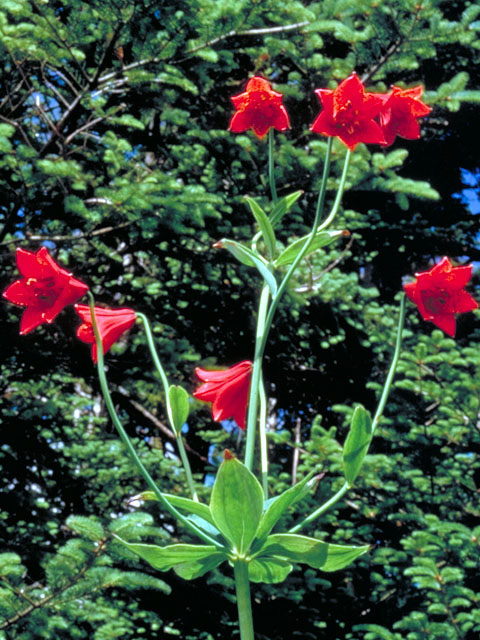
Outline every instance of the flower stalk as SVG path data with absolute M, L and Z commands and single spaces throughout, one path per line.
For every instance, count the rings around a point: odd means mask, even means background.
M 95 302 L 92 292 L 87 292 L 91 314 L 92 324 L 95 336 L 97 348 L 97 370 L 101 388 L 107 409 L 114 425 L 131 458 L 148 486 L 153 492 L 157 499 L 168 512 L 179 521 L 192 533 L 208 544 L 212 544 L 218 548 L 223 549 L 222 545 L 201 530 L 192 522 L 181 514 L 168 500 L 162 493 L 142 462 L 139 457 L 116 412 L 109 389 L 104 366 L 103 351 L 101 338 L 95 316 Z
M 148 318 L 142 313 L 137 313 L 137 317 L 142 321 L 148 346 L 156 369 L 160 377 L 164 390 L 168 417 L 170 425 L 176 437 L 177 446 L 186 476 L 187 481 L 193 500 L 198 501 L 198 495 L 196 490 L 192 472 L 187 453 L 186 452 L 181 432 L 176 427 L 173 421 L 171 408 L 169 398 L 169 383 L 164 369 L 159 358 L 150 324 Z
M 255 349 L 249 398 L 247 418 L 247 431 L 245 457 L 245 464 L 249 470 L 252 470 L 253 464 L 254 453 L 257 422 L 257 414 L 259 391 L 262 378 L 262 361 L 265 344 L 265 335 L 266 329 L 265 320 L 267 315 L 269 298 L 270 291 L 268 286 L 264 283 L 260 298 L 257 321 Z
M 391 387 L 396 370 L 401 350 L 403 331 L 405 316 L 405 295 L 402 294 L 401 297 L 394 354 L 392 360 L 382 392 L 380 400 L 374 417 L 372 421 L 372 437 L 377 426 L 382 416 Z M 300 522 L 289 530 L 290 533 L 296 533 L 305 526 L 316 519 L 324 513 L 340 500 L 350 488 L 350 484 L 346 481 L 338 492 L 326 502 Z
M 273 128 L 268 131 L 268 170 L 269 182 L 273 205 L 275 205 L 278 199 L 277 195 L 275 175 L 274 158 L 274 132 Z

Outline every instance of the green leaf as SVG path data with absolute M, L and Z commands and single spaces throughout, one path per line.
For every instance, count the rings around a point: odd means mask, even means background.
M 190 408 L 189 401 L 189 396 L 186 390 L 179 386 L 172 385 L 169 389 L 168 394 L 168 401 L 171 414 L 171 419 L 172 425 L 177 434 L 180 432 L 188 417 Z
M 227 558 L 227 555 L 220 552 L 215 546 L 207 545 L 176 544 L 163 547 L 155 545 L 139 543 L 129 543 L 114 534 L 115 539 L 132 552 L 140 557 L 157 570 L 164 571 L 175 568 L 177 572 L 182 565 L 195 565 L 197 568 L 203 560 L 203 567 L 207 559 L 213 564 L 215 562 L 219 563 Z M 194 574 L 196 570 L 187 568 L 185 573 L 193 578 L 202 573 Z M 209 571 L 208 567 L 205 571 Z
M 254 538 L 262 515 L 263 505 L 263 491 L 255 476 L 238 460 L 227 453 L 219 469 L 212 492 L 210 508 L 215 524 L 225 537 L 240 554 L 248 550 Z
M 176 508 L 189 514 L 193 514 L 213 525 L 214 521 L 209 508 L 208 505 L 183 497 L 171 494 L 164 494 L 165 498 Z M 151 501 L 157 501 L 157 497 L 153 491 L 145 491 L 129 499 L 129 503 L 138 500 Z
M 187 580 L 194 579 L 201 576 L 215 568 L 227 559 L 227 555 L 220 553 L 216 553 L 207 557 L 190 562 L 183 563 L 175 566 L 173 569 L 177 575 Z
M 280 558 L 273 557 L 269 558 L 256 558 L 249 563 L 248 570 L 249 580 L 252 582 L 269 584 L 283 582 L 288 574 L 292 571 L 293 567 L 292 564 L 287 561 Z
M 249 197 L 245 197 L 246 200 L 258 224 L 266 246 L 272 259 L 275 253 L 276 240 L 272 225 L 264 211 L 255 200 Z
M 328 543 L 304 536 L 293 534 L 274 534 L 269 536 L 258 557 L 273 556 L 284 558 L 294 562 L 306 564 L 313 568 L 328 572 L 340 570 L 351 564 L 357 558 L 369 550 L 369 545 L 357 546 L 347 546 Z
M 330 244 L 339 238 L 343 236 L 349 235 L 349 232 L 344 230 L 332 230 L 328 231 L 322 231 L 317 233 L 307 251 L 307 256 L 317 250 Z M 280 255 L 275 261 L 275 266 L 277 267 L 292 263 L 303 248 L 311 235 L 307 235 L 292 242 Z
M 294 503 L 309 493 L 312 485 L 316 481 L 311 479 L 314 472 L 311 472 L 308 476 L 301 481 L 278 496 L 269 501 L 268 506 L 262 516 L 257 532 L 256 537 L 261 539 L 268 535 L 285 511 Z
M 244 245 L 235 241 L 226 239 L 221 239 L 223 240 L 218 241 L 214 246 L 227 249 L 238 261 L 247 266 L 256 266 L 253 251 Z
M 276 225 L 282 218 L 292 207 L 299 198 L 304 192 L 300 190 L 286 196 L 279 200 L 273 208 L 269 217 L 269 220 L 272 226 Z
M 359 472 L 368 449 L 373 434 L 372 429 L 372 420 L 370 415 L 363 406 L 359 405 L 355 409 L 352 417 L 350 429 L 344 446 L 343 455 L 344 473 L 347 484 L 352 485 L 356 478 Z
M 273 296 L 275 296 L 277 291 L 277 284 L 274 276 L 260 257 L 247 247 L 235 241 L 226 239 L 223 239 L 218 242 L 218 246 L 226 249 L 242 263 L 248 266 L 255 266 L 258 270 L 271 290 Z
M 219 542 L 224 542 L 219 530 L 217 529 L 215 525 L 204 519 L 194 514 L 188 515 L 188 519 L 194 523 L 197 527 L 201 529 L 210 536 L 218 539 Z

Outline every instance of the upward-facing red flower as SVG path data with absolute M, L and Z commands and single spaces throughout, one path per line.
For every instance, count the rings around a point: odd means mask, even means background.
M 415 274 L 417 279 L 415 283 L 409 283 L 404 285 L 405 294 L 416 304 L 423 319 L 431 322 L 440 328 L 454 338 L 456 327 L 455 314 L 471 311 L 478 307 L 478 303 L 464 288 L 471 277 L 473 265 L 454 267 L 448 258 L 444 257 L 441 261 L 428 271 Z
M 289 116 L 282 102 L 283 97 L 281 93 L 275 92 L 264 78 L 256 76 L 248 81 L 245 92 L 230 98 L 236 110 L 229 124 L 229 130 L 237 133 L 252 128 L 254 132 L 260 139 L 264 137 L 270 128 L 274 128 L 280 131 L 284 131 L 290 127 Z
M 381 144 L 385 143 L 384 135 L 380 126 L 374 119 L 382 107 L 386 98 L 384 94 L 375 94 L 366 92 L 363 84 L 354 72 L 339 85 L 335 90 L 319 89 L 315 91 L 321 102 L 323 109 L 310 127 L 311 131 L 326 136 L 336 136 L 352 151 L 358 143 L 374 143 Z
M 130 308 L 110 309 L 95 307 L 95 316 L 102 344 L 104 355 L 121 336 L 126 331 L 132 327 L 136 320 L 136 313 Z M 91 318 L 90 307 L 86 305 L 77 304 L 74 308 L 83 321 L 83 324 L 78 327 L 76 335 L 81 341 L 92 345 L 91 355 L 94 363 L 98 361 L 97 347 Z
M 404 90 L 394 85 L 391 92 L 388 96 L 379 114 L 379 122 L 385 137 L 385 146 L 391 145 L 397 135 L 407 139 L 416 139 L 420 138 L 420 126 L 417 119 L 428 115 L 432 109 L 421 101 L 420 98 L 424 89 L 420 86 Z
M 241 429 L 246 429 L 246 413 L 252 366 L 252 361 L 243 361 L 226 370 L 206 370 L 196 367 L 195 372 L 198 378 L 204 383 L 193 394 L 195 398 L 208 402 L 212 402 L 212 412 L 213 420 L 222 421 L 232 417 Z
M 44 323 L 52 323 L 65 306 L 72 304 L 88 291 L 87 285 L 73 277 L 71 273 L 61 267 L 50 255 L 46 247 L 42 247 L 35 253 L 17 247 L 16 254 L 17 265 L 22 277 L 10 285 L 3 294 L 6 299 L 15 304 L 26 307 L 22 316 L 19 334 L 24 335 Z

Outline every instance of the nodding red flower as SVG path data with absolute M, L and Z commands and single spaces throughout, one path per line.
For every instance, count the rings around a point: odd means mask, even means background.
M 214 421 L 221 421 L 232 417 L 241 429 L 246 429 L 246 413 L 252 366 L 252 362 L 245 360 L 226 370 L 206 370 L 196 367 L 195 372 L 198 378 L 204 383 L 193 394 L 195 398 L 208 402 L 212 402 L 212 416 Z
M 136 313 L 130 308 L 110 309 L 95 307 L 95 317 L 103 347 L 104 355 L 120 337 L 125 332 L 132 327 L 136 320 Z M 84 342 L 92 345 L 92 349 L 91 353 L 93 362 L 97 363 L 98 359 L 97 348 L 92 322 L 90 307 L 86 305 L 76 304 L 74 308 L 84 323 L 78 327 L 76 334 L 79 339 Z
M 275 92 L 264 78 L 256 76 L 248 81 L 245 92 L 230 98 L 236 110 L 229 124 L 229 130 L 238 133 L 251 128 L 259 139 L 263 138 L 271 127 L 280 131 L 284 131 L 290 127 L 289 116 L 282 102 L 283 97 L 281 93 Z
M 354 71 L 350 76 L 341 82 L 335 90 L 319 89 L 315 91 L 322 104 L 322 110 L 309 129 L 313 132 L 330 137 L 337 137 L 352 151 L 358 143 L 368 143 L 385 144 L 384 134 L 380 126 L 374 119 L 378 114 L 386 99 L 385 94 L 375 94 L 366 92 L 363 84 Z
M 88 292 L 88 286 L 72 276 L 70 272 L 62 268 L 50 255 L 46 247 L 41 247 L 36 253 L 17 247 L 16 254 L 17 265 L 22 277 L 10 285 L 3 293 L 3 297 L 15 304 L 26 307 L 23 313 L 20 326 L 20 334 L 24 335 L 44 323 L 52 323 L 58 314 L 67 306 L 73 303 Z
M 431 322 L 440 328 L 453 338 L 455 334 L 456 326 L 455 314 L 471 311 L 479 306 L 475 300 L 464 288 L 471 277 L 473 265 L 454 267 L 448 258 L 444 258 L 428 271 L 415 274 L 417 282 L 405 284 L 404 289 L 407 296 L 416 304 L 423 319 Z
M 379 122 L 385 137 L 385 146 L 389 146 L 393 143 L 396 135 L 408 139 L 416 139 L 420 138 L 420 126 L 417 119 L 427 115 L 433 110 L 419 99 L 423 92 L 423 88 L 419 86 L 409 89 L 404 90 L 394 85 L 391 92 L 388 96 L 379 114 Z

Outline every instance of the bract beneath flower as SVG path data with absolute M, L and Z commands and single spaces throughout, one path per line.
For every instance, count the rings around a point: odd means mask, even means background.
M 289 116 L 282 102 L 282 94 L 274 91 L 264 78 L 256 76 L 248 81 L 245 92 L 232 97 L 231 100 L 236 110 L 229 124 L 229 130 L 238 133 L 251 128 L 260 139 L 264 137 L 270 128 L 274 128 L 280 131 L 284 131 L 290 127 Z
M 134 311 L 128 308 L 112 309 L 107 309 L 99 307 L 95 307 L 95 317 L 101 339 L 104 355 L 112 346 L 126 331 L 132 327 L 136 320 L 136 315 Z M 76 334 L 79 339 L 84 342 L 92 345 L 92 349 L 91 353 L 93 362 L 97 364 L 98 358 L 97 347 L 92 322 L 90 307 L 87 305 L 76 304 L 74 308 L 84 323 L 78 327 Z
M 322 110 L 310 128 L 313 132 L 330 137 L 338 137 L 351 151 L 360 143 L 368 143 L 385 144 L 385 139 L 381 127 L 375 120 L 387 97 L 383 94 L 376 94 L 366 92 L 363 84 L 354 72 L 339 85 L 335 90 L 319 89 L 315 91 L 322 104 Z
M 15 304 L 26 307 L 23 313 L 20 328 L 20 334 L 24 335 L 44 323 L 52 323 L 58 314 L 67 306 L 73 303 L 88 292 L 88 286 L 79 280 L 73 277 L 71 273 L 61 267 L 50 255 L 46 247 L 42 247 L 35 253 L 17 247 L 16 254 L 17 265 L 22 277 L 10 285 L 3 294 L 6 299 Z
M 441 261 L 428 271 L 415 274 L 417 282 L 405 284 L 404 289 L 407 296 L 416 304 L 423 319 L 431 322 L 440 328 L 453 338 L 456 330 L 456 321 L 455 314 L 471 311 L 478 307 L 478 303 L 464 288 L 471 277 L 473 266 L 469 265 L 458 267 L 454 267 L 448 258 L 444 257 Z
M 207 370 L 200 368 L 195 369 L 196 376 L 204 383 L 193 394 L 195 398 L 208 402 L 212 402 L 212 414 L 213 420 L 218 422 L 232 417 L 241 429 L 246 429 L 246 413 L 252 366 L 252 361 L 243 361 L 228 369 L 224 370 Z

